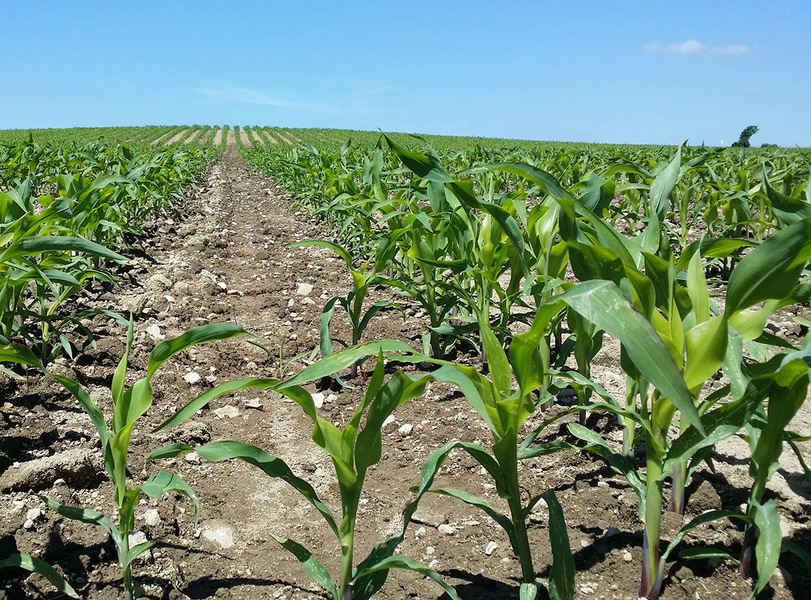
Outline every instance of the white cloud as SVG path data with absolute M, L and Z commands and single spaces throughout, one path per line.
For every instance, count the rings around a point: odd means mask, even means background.
M 740 44 L 732 44 L 724 46 L 714 46 L 692 39 L 682 43 L 675 43 L 663 45 L 658 42 L 649 43 L 643 47 L 643 51 L 647 53 L 688 54 L 715 55 L 736 55 L 745 54 L 753 51 L 756 47 Z
M 215 99 L 248 104 L 271 106 L 275 107 L 309 112 L 330 113 L 338 112 L 338 108 L 325 103 L 312 103 L 281 99 L 269 94 L 255 90 L 226 84 L 222 84 L 213 87 L 197 88 L 198 92 L 204 95 Z

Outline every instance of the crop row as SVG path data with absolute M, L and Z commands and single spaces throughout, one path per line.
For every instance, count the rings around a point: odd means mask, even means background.
M 323 307 L 318 360 L 290 379 L 246 378 L 221 384 L 188 403 L 158 428 L 176 426 L 218 396 L 246 388 L 273 390 L 298 404 L 313 423 L 313 442 L 331 457 L 340 489 L 341 513 L 336 516 L 308 483 L 277 458 L 238 441 L 217 442 L 194 448 L 176 443 L 154 452 L 150 459 L 170 458 L 195 449 L 206 461 L 240 459 L 291 485 L 315 507 L 335 534 L 341 549 L 341 571 L 336 579 L 308 549 L 285 537 L 273 535 L 336 600 L 367 599 L 383 586 L 390 568 L 407 568 L 434 579 L 454 599 L 458 594 L 431 569 L 396 553 L 419 501 L 427 493 L 440 493 L 482 509 L 503 528 L 521 565 L 521 599 L 535 598 L 544 587 L 552 598 L 573 598 L 575 573 L 563 513 L 552 490 L 524 495 L 518 463 L 534 457 L 572 449 L 593 453 L 626 479 L 638 497 L 644 536 L 639 595 L 651 599 L 660 595 L 666 560 L 689 531 L 714 520 L 735 518 L 745 523 L 744 545 L 737 557 L 717 548 L 690 554 L 694 558 L 723 555 L 739 563 L 755 594 L 767 585 L 783 548 L 809 561 L 808 553 L 782 537 L 777 504 L 765 492 L 786 442 L 795 451 L 805 438 L 786 429 L 808 394 L 811 341 L 798 349 L 766 330 L 768 319 L 778 310 L 811 299 L 806 267 L 811 255 L 811 209 L 807 200 L 808 162 L 803 153 L 747 152 L 700 148 L 645 150 L 475 147 L 465 150 L 416 152 L 385 136 L 366 146 L 324 150 L 296 132 L 295 143 L 251 149 L 238 140 L 246 159 L 288 188 L 302 205 L 342 234 L 345 244 L 314 240 L 294 244 L 326 247 L 342 258 L 353 283 L 348 295 L 329 298 Z M 106 212 L 92 217 L 87 238 L 62 223 L 42 232 L 29 226 L 74 216 L 82 203 L 147 219 L 158 200 L 179 193 L 160 186 L 174 177 L 161 169 L 127 163 L 115 173 L 49 177 L 47 167 L 36 181 L 58 190 L 8 222 L 38 241 L 16 244 L 15 229 L 8 229 L 6 257 L 16 260 L 3 282 L 11 290 L 20 272 L 33 277 L 20 288 L 23 296 L 35 289 L 53 303 L 59 285 L 73 284 L 50 265 L 71 263 L 79 238 L 88 257 L 118 259 L 102 250 L 121 243 L 92 236 L 119 232 Z M 355 562 L 355 525 L 366 473 L 382 457 L 382 425 L 397 407 L 421 394 L 429 380 L 457 384 L 492 434 L 491 446 L 450 440 L 426 460 L 417 493 L 405 510 L 402 531 Z M 45 371 L 72 393 L 94 422 L 115 491 L 115 522 L 98 512 L 45 501 L 61 515 L 105 527 L 115 543 L 128 599 L 138 590 L 130 575 L 131 562 L 155 541 L 129 546 L 140 492 L 156 498 L 171 490 L 198 500 L 189 486 L 166 470 L 137 485 L 127 478 L 128 445 L 135 422 L 149 410 L 153 398 L 150 380 L 168 359 L 191 346 L 245 334 L 232 324 L 206 325 L 159 344 L 150 355 L 146 376 L 128 386 L 127 374 L 133 329 L 130 321 L 127 349 L 112 380 L 113 415 L 110 422 L 80 383 Z M 666 510 L 682 513 L 690 474 L 710 460 L 714 444 L 738 433 L 750 441 L 752 485 L 745 512 L 713 511 L 689 521 L 662 551 L 659 538 L 666 480 L 672 491 Z M 364 330 L 386 301 L 368 305 L 368 291 L 382 285 L 422 306 L 429 318 L 422 353 L 394 340 L 362 341 Z M 353 379 L 361 360 L 378 358 L 363 400 L 343 430 L 322 418 L 303 384 L 348 370 Z M 464 491 L 432 487 L 442 464 L 453 451 L 466 452 L 483 467 L 508 507 L 505 513 Z M 617 400 L 591 379 L 592 362 L 607 334 L 620 340 L 628 393 Z M 549 508 L 549 533 L 555 559 L 548 580 L 538 580 L 527 535 L 529 513 L 543 499 Z M 615 415 L 625 435 L 620 449 L 583 425 L 591 410 Z M 33 349 L 50 347 L 5 339 L 1 359 L 39 369 L 48 362 Z M 568 385 L 578 393 L 577 407 L 548 412 L 541 425 L 529 433 L 521 425 L 551 404 L 557 392 Z M 446 360 L 447 348 L 461 340 L 478 348 L 487 371 Z M 396 370 L 386 381 L 382 358 L 434 365 L 430 373 L 417 378 Z M 575 444 L 561 439 L 539 442 L 552 422 L 576 412 L 580 421 L 567 425 Z M 10 209 L 20 206 L 22 159 L 6 169 L 15 176 L 3 197 Z M 52 570 L 26 556 L 8 560 L 45 573 L 68 593 L 72 591 Z M 352 331 L 351 340 L 332 337 L 334 312 L 344 311 Z M 729 382 L 710 394 L 704 390 L 721 372 Z M 161 157 L 196 154 L 185 147 L 158 151 Z M 635 464 L 631 455 L 636 446 L 644 448 L 645 466 Z M 26 162 L 31 180 L 40 173 L 39 160 Z M 110 209 L 106 198 L 123 195 L 123 208 Z M 38 313 L 39 334 L 52 321 Z M 197 168 L 176 189 L 186 187 L 199 172 Z M 181 130 L 166 130 L 159 139 L 166 141 Z M 10 334 L 29 341 L 17 326 Z
M 104 261 L 122 262 L 125 258 L 119 253 L 128 247 L 136 237 L 145 235 L 142 228 L 146 222 L 160 216 L 176 214 L 178 204 L 206 166 L 217 155 L 212 149 L 134 150 L 124 146 L 95 143 L 83 145 L 43 145 L 28 143 L 0 146 L 0 343 L 23 342 L 34 349 L 46 364 L 62 351 L 72 356 L 73 348 L 65 333 L 66 329 L 80 327 L 91 342 L 94 335 L 80 323 L 89 313 L 66 311 L 67 302 L 93 281 L 110 283 L 114 280 Z
M 594 453 L 626 478 L 639 496 L 639 514 L 645 526 L 640 597 L 655 598 L 660 594 L 665 558 L 688 530 L 714 519 L 739 518 L 747 521 L 743 552 L 737 559 L 746 578 L 758 570 L 753 593 L 761 591 L 775 568 L 781 541 L 776 505 L 763 495 L 786 440 L 793 449 L 804 437 L 784 430 L 808 394 L 808 345 L 796 349 L 764 328 L 777 310 L 810 300 L 807 265 L 811 252 L 811 210 L 806 193 L 809 175 L 807 154 L 696 148 L 581 151 L 577 149 L 493 150 L 481 147 L 455 152 L 415 152 L 382 135 L 376 147 L 320 149 L 313 145 L 284 150 L 246 152 L 247 161 L 275 178 L 315 215 L 325 219 L 347 242 L 346 246 L 324 241 L 298 242 L 330 248 L 343 259 L 354 283 L 348 295 L 327 300 L 321 323 L 321 355 L 329 358 L 335 341 L 354 348 L 382 302 L 369 306 L 364 302 L 370 287 L 384 285 L 421 305 L 430 320 L 423 351 L 441 365 L 449 346 L 460 339 L 476 345 L 493 378 L 464 370 L 476 390 L 464 391 L 493 433 L 492 453 L 459 445 L 483 464 L 510 505 L 510 516 L 499 516 L 522 563 L 524 588 L 537 586 L 524 532 L 524 519 L 540 496 L 521 505 L 514 461 L 572 446 L 561 441 L 535 445 L 539 430 L 518 439 L 521 424 L 550 399 L 549 391 L 567 383 L 577 391 L 581 421 L 568 427 L 586 451 Z M 689 476 L 709 457 L 715 443 L 743 431 L 750 440 L 753 484 L 745 514 L 711 513 L 688 523 L 661 556 L 659 534 L 665 481 L 673 489 L 666 509 L 683 514 Z M 616 400 L 590 380 L 592 364 L 606 334 L 620 340 L 628 394 Z M 616 414 L 624 431 L 623 448 L 612 448 L 600 435 L 582 426 L 587 410 Z M 333 340 L 329 325 L 337 307 L 344 309 L 352 329 L 352 340 Z M 629 458 L 638 442 L 644 446 L 646 467 L 637 469 Z M 721 373 L 730 383 L 709 395 L 703 390 Z M 577 376 L 562 369 L 569 357 L 577 364 Z M 550 582 L 553 597 L 563 583 Z M 486 509 L 478 499 L 461 499 Z

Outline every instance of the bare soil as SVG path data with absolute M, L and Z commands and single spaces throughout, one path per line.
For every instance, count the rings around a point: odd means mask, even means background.
M 288 242 L 334 237 L 306 213 L 291 208 L 291 200 L 266 177 L 250 172 L 231 143 L 188 203 L 185 219 L 159 221 L 119 273 L 121 286 L 93 288 L 83 305 L 133 313 L 136 320 L 131 382 L 143 375 L 149 351 L 160 341 L 203 323 L 235 322 L 263 337 L 270 354 L 240 339 L 194 348 L 169 361 L 154 379 L 155 403 L 133 432 L 130 475 L 138 483 L 162 467 L 182 476 L 196 491 L 203 506 L 200 521 L 195 523 L 191 502 L 179 495 L 141 501 L 135 527 L 158 544 L 134 564 L 133 575 L 150 599 L 255 598 L 304 600 L 328 597 L 269 534 L 284 535 L 310 548 L 336 574 L 339 546 L 319 514 L 289 486 L 242 462 L 208 463 L 193 455 L 152 465 L 144 459 L 163 444 L 236 440 L 253 444 L 286 461 L 334 511 L 340 511 L 337 486 L 330 461 L 311 443 L 311 422 L 294 403 L 267 392 L 248 391 L 220 398 L 178 428 L 152 435 L 151 430 L 195 396 L 218 383 L 247 376 L 286 377 L 300 369 L 304 361 L 287 362 L 317 346 L 320 314 L 327 297 L 347 292 L 350 278 L 342 262 L 327 250 L 315 247 L 287 248 Z M 19 551 L 39 556 L 65 574 L 85 599 L 120 599 L 122 587 L 113 546 L 103 529 L 65 519 L 48 510 L 34 492 L 68 504 L 98 510 L 112 516 L 112 486 L 103 473 L 98 440 L 88 417 L 66 391 L 51 381 L 33 374 L 23 381 L 0 378 L 2 438 L 0 442 L 0 557 Z M 563 507 L 576 562 L 577 599 L 636 599 L 640 572 L 642 535 L 635 494 L 626 481 L 589 455 L 563 452 L 524 463 L 521 476 L 528 495 L 554 490 Z M 490 445 L 490 434 L 462 395 L 449 385 L 433 383 L 422 396 L 400 407 L 384 430 L 383 458 L 370 472 L 359 520 L 357 559 L 402 527 L 402 511 L 428 454 L 453 438 Z M 517 598 L 520 569 L 504 532 L 485 514 L 449 498 L 428 495 L 399 551 L 438 570 L 464 600 Z M 736 439 L 714 452 L 716 472 L 698 471 L 689 487 L 686 520 L 713 508 L 739 510 L 749 487 L 745 442 Z M 99 338 L 95 348 L 85 343 L 75 360 L 59 359 L 50 369 L 79 380 L 109 415 L 111 376 L 124 351 L 125 331 L 109 319 L 98 317 L 92 325 Z M 673 556 L 667 565 L 663 596 L 667 600 L 748 598 L 749 588 L 730 561 L 686 561 Z M 769 492 L 778 503 L 787 536 L 806 549 L 811 548 L 811 492 L 796 461 L 787 456 Z M 371 322 L 363 341 L 395 337 L 417 348 L 426 323 L 417 307 L 404 304 L 404 315 L 397 309 L 382 310 Z M 503 508 L 492 483 L 466 454 L 451 455 L 436 483 L 470 491 Z M 761 597 L 779 599 L 808 599 L 811 579 L 800 561 L 784 553 L 779 570 Z M 364 390 L 362 377 L 349 389 L 307 386 L 324 395 L 323 417 L 340 426 L 348 421 Z M 739 525 L 719 520 L 685 537 L 685 547 L 712 546 L 737 555 L 743 536 Z M 58 598 L 44 578 L 15 570 L 0 571 L 0 598 Z M 379 599 L 442 598 L 441 590 L 430 581 L 405 571 L 391 573 Z M 545 508 L 532 514 L 531 540 L 538 575 L 548 575 L 551 561 Z M 592 371 L 611 392 L 621 395 L 624 385 L 616 345 L 607 344 Z M 20 477 L 20 471 L 44 459 L 55 460 L 74 457 L 72 466 L 40 470 L 36 476 Z M 620 439 L 615 421 L 595 413 L 588 424 L 611 440 Z M 662 538 L 668 541 L 685 520 L 665 514 Z M 335 337 L 349 338 L 349 329 L 337 311 Z M 458 347 L 455 359 L 475 364 L 475 357 Z M 811 430 L 807 410 L 793 429 Z M 547 437 L 566 437 L 565 427 L 554 425 Z M 385 290 L 375 290 L 370 302 L 385 297 Z

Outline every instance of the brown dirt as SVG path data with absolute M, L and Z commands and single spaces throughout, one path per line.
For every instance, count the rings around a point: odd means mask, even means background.
M 240 138 L 241 144 L 247 148 L 251 149 L 253 148 L 253 144 L 246 130 L 240 130 Z
M 274 138 L 271 134 L 271 133 L 265 130 L 265 131 L 261 132 L 266 136 L 270 143 L 274 145 L 275 146 L 279 146 L 279 141 Z
M 263 337 L 270 354 L 239 339 L 194 348 L 169 361 L 154 378 L 155 403 L 136 428 L 132 443 L 130 476 L 140 482 L 161 467 L 177 473 L 194 487 L 202 503 L 201 521 L 195 525 L 191 503 L 181 496 L 141 500 L 135 526 L 158 544 L 137 561 L 132 573 L 151 599 L 245 598 L 326 599 L 297 563 L 269 534 L 288 536 L 312 549 L 335 574 L 338 544 L 317 513 L 292 488 L 243 463 L 209 463 L 181 458 L 154 465 L 144 458 L 163 444 L 181 441 L 192 445 L 229 439 L 251 443 L 287 461 L 295 473 L 307 479 L 330 507 L 340 511 L 331 463 L 310 441 L 311 424 L 296 404 L 266 392 L 248 391 L 220 398 L 178 428 L 154 435 L 149 431 L 203 390 L 228 380 L 251 376 L 279 377 L 287 362 L 317 346 L 320 315 L 325 299 L 348 290 L 349 277 L 344 266 L 331 252 L 317 247 L 289 248 L 285 244 L 303 239 L 332 239 L 332 234 L 302 212 L 267 178 L 250 172 L 230 143 L 192 199 L 184 221 L 161 220 L 119 274 L 120 288 L 95 287 L 88 302 L 92 306 L 134 313 L 136 334 L 131 363 L 134 375 L 142 376 L 149 350 L 162 339 L 208 322 L 235 322 Z M 554 490 L 563 507 L 576 560 L 577 599 L 637 598 L 642 526 L 637 516 L 637 499 L 626 481 L 589 456 L 567 451 L 524 463 L 521 475 L 527 494 Z M 451 438 L 490 444 L 490 434 L 459 392 L 445 384 L 430 384 L 423 396 L 400 407 L 384 430 L 382 461 L 370 471 L 359 519 L 357 558 L 401 527 L 401 512 L 427 455 Z M 399 551 L 439 570 L 465 600 L 516 598 L 520 569 L 503 531 L 483 513 L 446 497 L 427 496 Z M 0 557 L 18 551 L 40 556 L 66 574 L 86 599 L 121 598 L 121 582 L 113 547 L 102 529 L 56 516 L 29 490 L 9 491 L 0 498 Z M 14 472 L 16 464 L 84 448 L 98 465 L 102 460 L 93 426 L 70 395 L 50 381 L 33 375 L 23 382 L 2 378 L 0 471 Z M 664 600 L 747 598 L 749 588 L 729 562 L 684 561 L 673 557 L 667 566 Z M 688 518 L 717 507 L 738 510 L 749 486 L 744 447 L 734 446 L 714 453 L 717 472 L 697 471 L 689 489 Z M 92 326 L 99 338 L 96 349 L 87 345 L 73 363 L 61 358 L 50 368 L 80 380 L 107 412 L 112 373 L 124 350 L 124 330 L 99 317 Z M 807 548 L 811 542 L 811 494 L 796 465 L 787 462 L 774 479 L 782 481 L 773 493 L 792 539 Z M 40 494 L 70 504 L 112 513 L 111 482 L 92 471 L 46 478 Z M 397 338 L 417 347 L 426 325 L 418 308 L 405 304 L 405 319 L 397 309 L 383 310 L 372 321 L 363 340 Z M 479 466 L 464 454 L 450 456 L 436 483 L 471 491 L 499 507 L 504 505 Z M 798 562 L 787 555 L 762 598 L 806 599 L 811 579 Z M 442 597 L 435 584 L 408 572 L 393 572 L 378 597 L 389 600 Z M 0 571 L 0 599 L 58 597 L 41 577 Z M 711 545 L 736 554 L 743 537 L 737 525 L 722 520 L 686 537 L 687 546 Z M 326 390 L 322 416 L 337 425 L 347 423 L 364 389 L 360 379 L 354 389 Z M 531 535 L 537 572 L 547 576 L 551 561 L 545 509 L 533 513 Z M 595 362 L 594 374 L 618 395 L 624 389 L 615 347 L 608 345 Z M 590 426 L 612 440 L 619 435 L 613 420 L 592 414 Z M 680 527 L 681 519 L 665 515 L 662 538 L 666 540 Z M 348 337 L 348 328 L 336 310 L 336 337 Z M 284 372 L 288 376 L 303 366 L 299 359 Z M 189 384 L 183 377 L 195 371 L 200 382 Z M 798 428 L 809 430 L 808 412 Z M 44 509 L 32 520 L 29 510 Z M 548 436 L 562 435 L 556 425 Z M 458 360 L 474 360 L 460 351 Z
M 263 147 L 267 145 L 265 140 L 259 133 L 256 129 L 252 129 L 251 131 L 252 135 L 252 139 L 256 141 L 259 145 Z
M 183 145 L 189 144 L 195 141 L 200 139 L 199 138 L 202 134 L 200 132 L 200 128 L 193 128 L 188 130 L 188 135 L 183 141 Z
M 178 142 L 186 137 L 190 130 L 188 129 L 183 129 L 173 136 L 167 141 L 165 145 L 170 145 Z
M 213 139 L 212 145 L 216 147 L 217 147 L 221 144 L 223 131 L 221 128 L 217 128 Z

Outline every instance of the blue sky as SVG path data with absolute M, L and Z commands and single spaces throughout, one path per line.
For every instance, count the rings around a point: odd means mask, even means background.
M 318 127 L 566 141 L 671 144 L 687 139 L 690 144 L 731 144 L 748 124 L 760 126 L 751 143 L 811 147 L 811 1 L 588 1 L 343 1 L 104 1 L 49 2 L 2 0 L 0 48 L 0 129 L 49 127 L 210 124 Z

